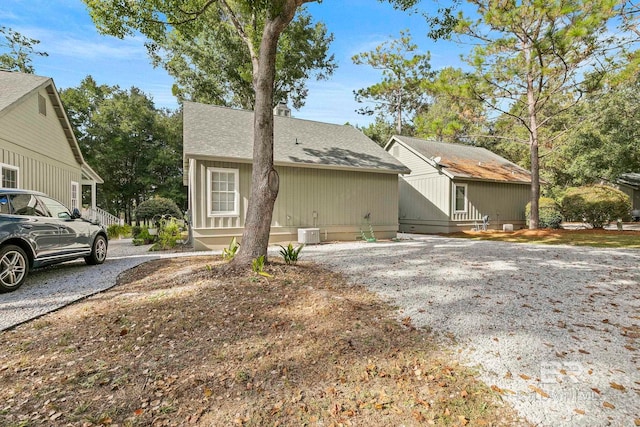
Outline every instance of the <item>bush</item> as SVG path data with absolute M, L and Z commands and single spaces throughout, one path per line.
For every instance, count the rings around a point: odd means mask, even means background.
M 305 244 L 302 244 L 296 248 L 290 242 L 287 247 L 279 245 L 281 249 L 280 253 L 284 260 L 287 265 L 292 264 L 296 264 L 299 258 L 299 255 Z
M 182 213 L 176 203 L 172 200 L 160 197 L 156 197 L 143 202 L 135 209 L 134 214 L 137 220 L 149 220 L 158 219 L 163 216 L 168 216 L 181 219 L 183 217 Z
M 608 186 L 600 185 L 594 185 L 575 188 L 569 188 L 564 194 L 561 205 L 562 212 L 568 221 L 580 221 L 585 222 L 591 225 L 595 228 L 601 228 L 612 221 L 615 221 L 619 219 L 626 220 L 630 218 L 631 203 L 629 197 L 623 192 Z
M 131 236 L 131 226 L 125 224 L 125 225 L 113 224 L 107 227 L 107 234 L 109 239 L 113 239 L 123 237 L 127 237 Z
M 553 199 L 542 197 L 539 200 L 539 220 L 538 224 L 539 228 L 544 228 L 559 229 L 563 218 L 562 214 L 558 205 Z M 527 225 L 529 226 L 531 206 L 530 202 L 526 205 L 525 212 Z
M 140 235 L 142 228 L 141 226 L 137 226 L 137 225 L 131 227 L 131 235 L 134 239 L 139 237 L 138 236 Z
M 174 248 L 181 236 L 181 230 L 175 218 L 172 217 L 168 219 L 162 219 L 160 225 L 158 232 L 158 240 L 157 245 L 159 250 Z
M 156 236 L 152 236 L 149 232 L 149 231 L 148 227 L 141 227 L 139 232 L 137 236 L 133 240 L 133 244 L 137 246 L 142 245 L 154 243 L 155 239 Z

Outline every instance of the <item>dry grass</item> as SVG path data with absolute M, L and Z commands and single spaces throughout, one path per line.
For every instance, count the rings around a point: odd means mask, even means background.
M 380 426 L 455 425 L 490 426 L 527 425 L 502 403 L 498 394 L 477 380 L 472 372 L 458 365 L 448 353 L 435 346 L 433 334 L 394 320 L 394 310 L 362 287 L 347 285 L 342 277 L 310 264 L 268 266 L 273 278 L 269 279 L 250 274 L 224 278 L 218 270 L 219 262 L 210 257 L 153 261 L 126 272 L 115 288 L 3 333 L 0 357 L 0 388 L 3 392 L 0 408 L 0 426 L 97 426 L 162 426 L 185 425 L 214 426 Z
M 486 231 L 467 231 L 449 234 L 446 236 L 455 237 L 468 238 L 478 240 L 486 240 L 522 243 L 561 244 L 580 246 L 605 247 L 612 248 L 631 248 L 640 249 L 640 231 L 623 231 L 596 229 L 570 230 L 551 230 L 547 229 L 533 230 L 524 229 L 513 232 L 504 232 L 492 230 Z

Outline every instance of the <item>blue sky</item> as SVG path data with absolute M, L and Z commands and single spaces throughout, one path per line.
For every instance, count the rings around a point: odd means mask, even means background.
M 35 57 L 33 63 L 37 74 L 53 78 L 58 89 L 77 86 L 84 77 L 91 74 L 99 84 L 118 85 L 123 88 L 135 86 L 152 96 L 157 107 L 177 108 L 177 103 L 171 92 L 172 78 L 162 69 L 153 69 L 145 50 L 143 37 L 133 37 L 122 40 L 98 34 L 83 3 L 79 0 L 3 0 L 0 10 L 0 25 L 11 28 L 28 37 L 40 40 L 37 50 L 48 52 L 49 57 Z M 442 42 L 435 43 L 426 37 L 427 27 L 421 14 L 409 14 L 394 10 L 388 3 L 375 0 L 325 0 L 320 4 L 310 3 L 309 10 L 316 20 L 322 20 L 336 37 L 331 48 L 339 67 L 329 81 L 308 81 L 309 93 L 306 104 L 301 110 L 292 112 L 295 117 L 341 124 L 347 122 L 364 126 L 373 119 L 354 113 L 359 106 L 354 100 L 353 91 L 379 81 L 379 74 L 366 66 L 352 65 L 351 56 L 369 50 L 392 37 L 397 37 L 400 31 L 409 28 L 421 51 L 431 51 L 433 68 L 438 69 L 449 65 L 460 66 L 460 50 L 455 44 Z M 433 7 L 433 2 L 424 2 L 423 7 Z

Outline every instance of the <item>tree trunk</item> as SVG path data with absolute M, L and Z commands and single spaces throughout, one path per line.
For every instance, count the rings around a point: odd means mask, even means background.
M 533 76 L 532 73 L 528 73 L 527 80 L 527 98 L 529 122 L 530 155 L 531 165 L 531 190 L 530 213 L 529 228 L 533 230 L 538 229 L 539 219 L 539 201 L 540 193 L 539 170 L 538 130 L 537 123 L 537 119 L 536 102 L 534 90 Z M 531 60 L 530 51 L 527 52 L 528 61 Z
M 235 267 L 250 264 L 252 260 L 261 256 L 267 257 L 267 253 L 273 210 L 279 187 L 279 176 L 273 165 L 273 129 L 274 125 L 273 112 L 273 99 L 275 75 L 276 70 L 275 65 L 277 46 L 280 35 L 294 16 L 297 6 L 295 1 L 288 3 L 283 12 L 275 18 L 268 19 L 265 25 L 257 61 L 254 61 L 253 82 L 255 94 L 253 158 L 251 190 L 240 248 L 230 266 Z

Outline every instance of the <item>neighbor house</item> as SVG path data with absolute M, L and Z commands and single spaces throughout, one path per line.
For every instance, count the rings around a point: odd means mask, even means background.
M 625 173 L 621 174 L 617 181 L 618 186 L 620 190 L 626 193 L 630 198 L 632 206 L 632 210 L 637 212 L 634 212 L 634 218 L 639 216 L 637 211 L 640 211 L 640 173 Z
M 525 207 L 530 199 L 531 176 L 528 171 L 490 151 L 479 147 L 431 141 L 402 136 L 392 136 L 385 149 L 411 169 L 411 173 L 400 178 L 399 229 L 403 232 L 432 233 L 446 233 L 467 230 L 481 224 L 485 216 L 489 216 L 489 228 L 502 229 L 504 224 L 512 224 L 517 229 L 525 226 Z
M 273 213 L 270 242 L 298 241 L 298 229 L 315 230 L 320 240 L 354 240 L 362 238 L 362 231 L 370 238 L 370 224 L 376 238 L 391 238 L 396 236 L 398 225 L 398 174 L 409 173 L 407 168 L 359 131 L 350 125 L 337 125 L 293 118 L 286 106 L 278 105 L 274 110 L 274 164 L 279 176 L 280 187 Z M 252 166 L 253 134 L 253 112 L 188 102 L 183 105 L 184 123 L 184 182 L 189 188 L 189 204 L 195 248 L 200 250 L 228 245 L 231 239 L 242 235 L 250 192 Z
M 27 189 L 43 192 L 61 201 L 70 208 L 82 209 L 82 186 L 90 187 L 91 200 L 86 202 L 89 208 L 96 209 L 96 185 L 103 182 L 96 172 L 85 162 L 53 81 L 51 78 L 16 72 L 0 71 L 0 178 L 2 187 Z

